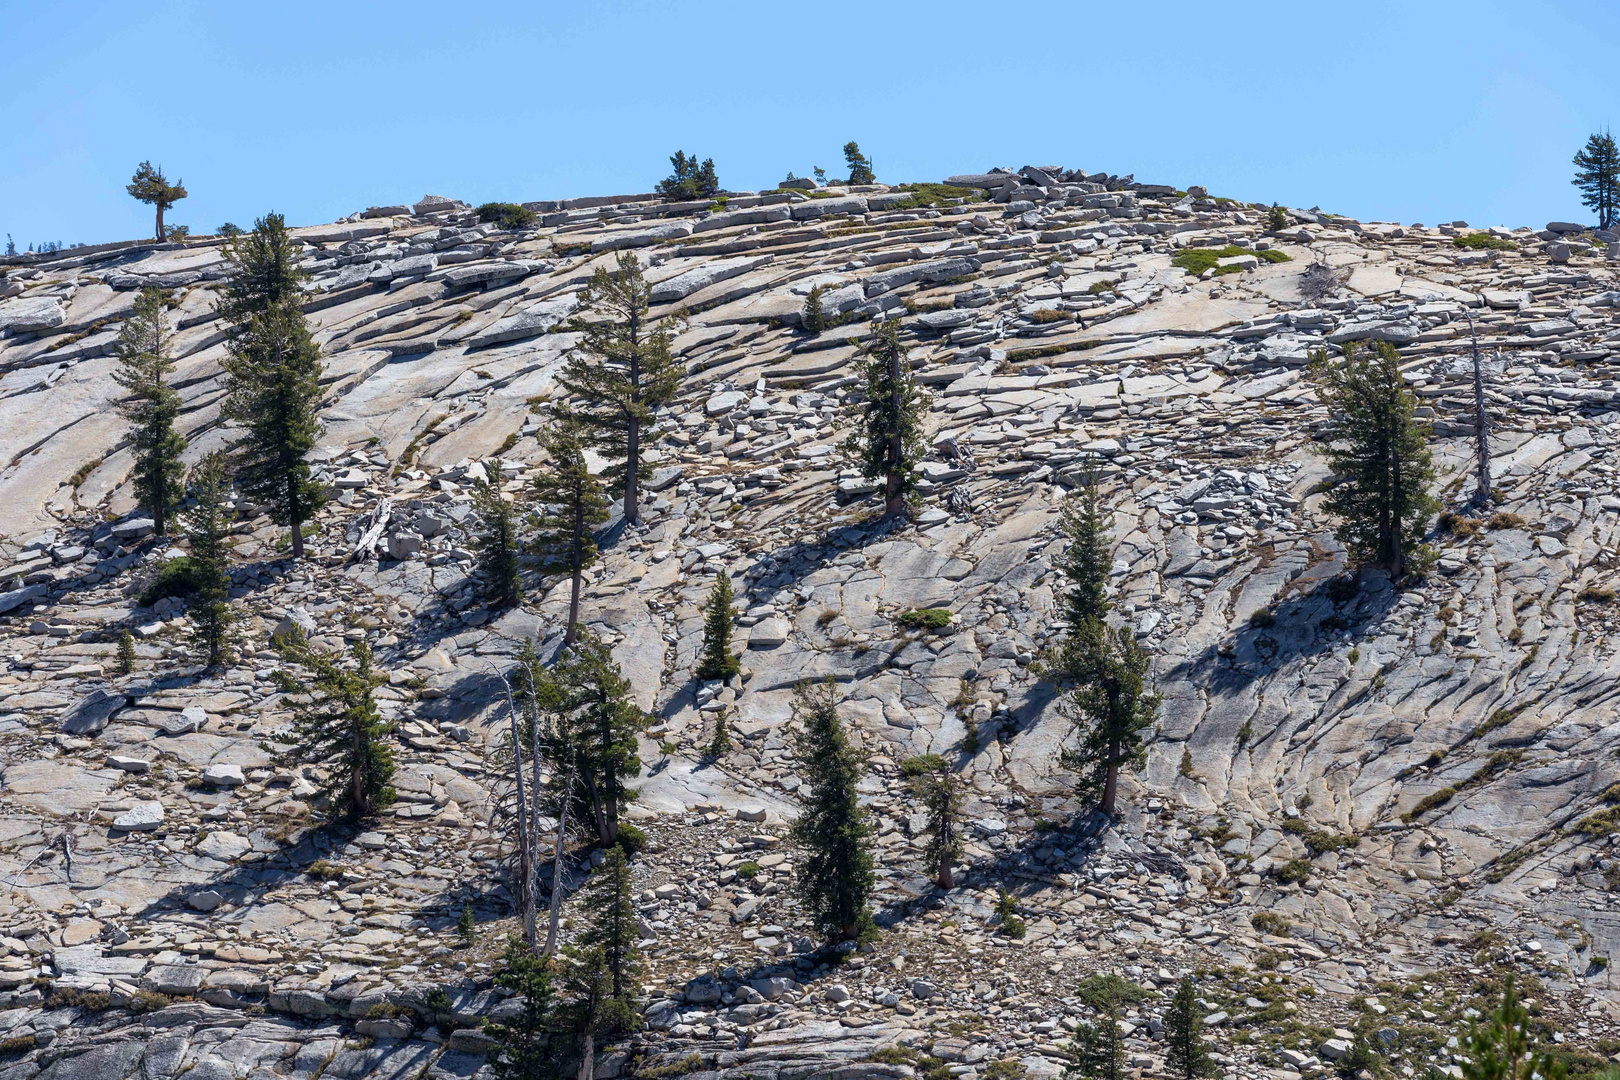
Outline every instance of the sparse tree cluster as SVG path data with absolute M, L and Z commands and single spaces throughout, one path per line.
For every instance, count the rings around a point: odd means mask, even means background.
M 1575 155 L 1574 161 L 1577 171 L 1571 183 L 1581 189 L 1582 203 L 1598 215 L 1598 229 L 1612 229 L 1620 219 L 1620 149 L 1610 133 L 1606 130 L 1591 135 L 1582 150 Z
M 657 185 L 657 191 L 669 201 L 679 201 L 711 198 L 719 192 L 720 188 L 712 157 L 699 162 L 695 155 L 689 157 L 681 150 L 669 158 L 673 172 Z

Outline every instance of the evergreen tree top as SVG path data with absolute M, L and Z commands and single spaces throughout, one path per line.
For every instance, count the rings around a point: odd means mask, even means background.
M 155 167 L 148 161 L 143 161 L 137 168 L 130 183 L 125 187 L 129 194 L 139 201 L 167 210 L 178 201 L 187 198 L 188 194 L 181 179 L 169 183 L 160 166 Z
M 301 304 L 307 273 L 302 269 L 299 245 L 291 238 L 282 215 L 272 212 L 256 220 L 253 230 L 228 239 L 223 253 L 229 269 L 222 295 L 215 303 L 216 312 L 240 331 L 253 317 L 274 307 Z

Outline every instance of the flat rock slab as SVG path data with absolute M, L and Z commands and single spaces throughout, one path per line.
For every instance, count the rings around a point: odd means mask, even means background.
M 113 828 L 125 831 L 152 831 L 158 828 L 165 822 L 165 812 L 162 803 L 157 801 L 142 801 L 134 804 L 131 809 L 119 815 L 113 822 Z
M 106 797 L 119 773 L 108 771 L 91 771 L 63 761 L 32 761 L 9 766 L 0 777 L 0 792 L 45 812 L 55 814 L 72 814 L 91 809 Z

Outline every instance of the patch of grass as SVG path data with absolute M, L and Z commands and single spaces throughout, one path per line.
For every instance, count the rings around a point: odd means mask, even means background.
M 110 999 L 106 993 L 69 988 L 53 988 L 49 992 L 49 1004 L 51 1008 L 80 1008 L 93 1012 L 105 1011 L 110 1005 Z
M 895 623 L 903 629 L 916 629 L 939 630 L 948 627 L 952 621 L 952 613 L 947 609 L 938 608 L 908 610 L 896 617 Z
M 1230 245 L 1222 248 L 1195 248 L 1183 250 L 1172 259 L 1172 265 L 1178 267 L 1195 276 L 1199 276 L 1209 270 L 1214 270 L 1217 276 L 1241 272 L 1241 268 L 1234 266 L 1221 267 L 1218 260 L 1248 255 L 1252 255 L 1266 262 L 1275 263 L 1291 261 L 1289 256 L 1278 250 L 1253 250 Z
M 1030 321 L 1039 324 L 1047 324 L 1073 320 L 1069 313 L 1049 308 L 1043 308 L 1027 313 L 1024 317 Z
M 1291 935 L 1292 922 L 1279 913 L 1267 911 L 1253 913 L 1250 918 L 1251 926 L 1263 933 L 1278 937 L 1286 937 Z
M 143 990 L 134 995 L 127 1004 L 126 1008 L 132 1013 L 138 1015 L 163 1009 L 173 1004 L 174 999 L 168 995 L 159 992 Z
M 1469 735 L 1467 741 L 1471 741 L 1479 739 L 1498 729 L 1506 726 L 1529 707 L 1530 702 L 1523 702 L 1515 706 L 1498 708 Z
M 1275 614 L 1268 608 L 1262 608 L 1255 611 L 1250 618 L 1250 626 L 1259 629 L 1271 628 L 1275 623 Z
M 1476 535 L 1481 531 L 1482 523 L 1477 519 L 1458 514 L 1450 511 L 1440 514 L 1437 520 L 1437 527 L 1439 531 L 1461 538 L 1466 538 Z
M 1487 526 L 1492 529 L 1507 529 L 1522 528 L 1527 523 L 1521 515 L 1506 511 L 1500 511 L 1493 514 L 1486 522 Z
M 1444 805 L 1461 793 L 1486 783 L 1495 778 L 1522 759 L 1523 750 L 1501 750 L 1491 754 L 1484 765 L 1460 784 L 1442 788 L 1423 798 L 1408 812 L 1402 815 L 1402 820 L 1409 823 L 1431 810 Z
M 940 771 L 946 767 L 945 759 L 937 754 L 927 754 L 908 757 L 901 761 L 900 766 L 901 774 L 908 778 L 912 778 Z
M 706 1061 L 699 1053 L 688 1053 L 684 1058 L 659 1066 L 639 1068 L 634 1075 L 643 1080 L 667 1080 L 667 1078 L 683 1076 L 703 1069 Z
M 1312 857 L 1347 847 L 1354 847 L 1360 844 L 1360 837 L 1355 834 L 1340 834 L 1314 828 L 1307 822 L 1302 819 L 1291 819 L 1282 824 L 1283 831 L 1299 837 L 1305 844 Z
M 1512 241 L 1485 233 L 1471 233 L 1461 236 L 1454 237 L 1452 241 L 1454 247 L 1469 250 L 1516 250 L 1516 245 Z
M 1275 876 L 1278 881 L 1284 883 L 1303 883 L 1309 876 L 1311 869 L 1311 864 L 1308 859 L 1299 858 L 1290 860 L 1275 871 Z
M 0 1039 L 0 1056 L 15 1055 L 22 1055 L 34 1049 L 38 1043 L 33 1033 Z
M 98 458 L 81 465 L 70 477 L 69 484 L 72 488 L 77 489 L 86 481 L 91 473 L 103 463 L 104 458 Z
M 907 192 L 910 197 L 888 208 L 890 212 L 982 201 L 986 194 L 984 189 L 956 187 L 938 183 L 900 184 L 897 190 Z
M 1080 342 L 1032 348 L 1011 350 L 1007 355 L 1007 362 L 1016 363 L 1088 350 L 1096 346 L 1098 342 Z
M 305 870 L 305 874 L 312 878 L 326 881 L 339 880 L 344 876 L 345 870 L 338 864 L 322 859 L 310 864 Z
M 1289 958 L 1288 954 L 1281 950 L 1269 948 L 1263 948 L 1254 953 L 1253 964 L 1257 970 L 1266 971 L 1273 971 L 1284 961 Z
M 757 862 L 749 861 L 737 865 L 736 869 L 737 875 L 742 878 L 751 879 L 758 875 L 762 869 Z
M 1593 586 L 1587 586 L 1577 594 L 1576 601 L 1580 603 L 1593 603 L 1606 604 L 1612 602 L 1615 598 L 1615 590 L 1608 588 Z

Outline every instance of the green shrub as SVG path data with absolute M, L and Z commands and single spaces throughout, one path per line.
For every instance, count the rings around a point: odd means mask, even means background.
M 532 211 L 519 204 L 493 202 L 480 205 L 476 211 L 477 219 L 483 223 L 496 223 L 503 229 L 517 229 L 531 226 L 537 221 L 537 215 Z
M 1577 602 L 1590 603 L 1601 603 L 1606 604 L 1612 602 L 1615 598 L 1615 590 L 1596 586 L 1588 586 L 1580 591 L 1576 598 Z
M 1455 247 L 1472 250 L 1488 249 L 1493 250 L 1516 250 L 1516 245 L 1512 241 L 1485 233 L 1472 233 L 1466 235 L 1454 237 L 1452 242 Z
M 311 863 L 304 872 L 307 876 L 320 880 L 340 880 L 344 875 L 345 871 L 341 866 L 324 859 Z
M 1297 858 L 1289 861 L 1275 871 L 1275 876 L 1279 882 L 1288 883 L 1302 883 L 1308 878 L 1311 868 L 1310 860 L 1302 858 Z
M 138 606 L 149 607 L 165 598 L 190 596 L 201 587 L 203 574 L 201 567 L 194 563 L 190 556 L 183 556 L 168 561 L 146 585 L 137 598 Z
M 899 211 L 978 201 L 984 198 L 985 193 L 982 189 L 957 187 L 936 183 L 899 184 L 897 190 L 908 193 L 908 198 L 892 206 L 890 210 Z
M 1269 628 L 1275 624 L 1275 616 L 1269 608 L 1261 608 L 1253 613 L 1250 619 L 1250 626 L 1259 629 Z
M 632 856 L 645 849 L 648 843 L 647 834 L 637 826 L 626 823 L 620 823 L 618 831 L 616 845 L 622 849 L 626 856 Z
M 762 869 L 757 862 L 747 861 L 740 864 L 736 868 L 737 875 L 742 878 L 751 879 L 758 875 Z
M 1043 308 L 1027 313 L 1025 317 L 1030 321 L 1039 324 L 1047 324 L 1065 321 L 1072 321 L 1072 316 L 1065 312 L 1048 308 Z
M 1253 913 L 1250 919 L 1251 925 L 1260 932 L 1279 937 L 1286 937 L 1290 935 L 1293 924 L 1285 917 L 1278 913 L 1267 911 Z
M 1281 950 L 1270 948 L 1261 948 L 1254 954 L 1253 965 L 1257 970 L 1268 971 L 1275 970 L 1284 961 L 1288 959 L 1288 954 Z
M 1013 897 L 1006 890 L 1000 890 L 996 911 L 1002 932 L 1011 938 L 1022 939 L 1027 933 L 1026 923 L 1017 915 Z
M 93 1012 L 105 1011 L 110 1006 L 110 999 L 106 993 L 69 988 L 57 988 L 53 986 L 49 993 L 49 1004 L 52 1009 L 69 1008 L 80 1008 Z
M 1274 204 L 1268 209 L 1267 225 L 1269 231 L 1274 232 L 1283 231 L 1288 225 L 1288 216 L 1286 210 L 1279 205 Z
M 944 758 L 937 754 L 928 754 L 908 757 L 900 763 L 900 769 L 903 776 L 911 778 L 937 772 L 945 768 L 946 764 Z
M 131 998 L 126 1007 L 130 1012 L 138 1015 L 150 1012 L 154 1012 L 167 1007 L 173 1003 L 173 998 L 163 993 L 143 990 L 137 993 Z
M 36 1048 L 37 1040 L 33 1033 L 0 1039 L 0 1056 L 24 1054 Z
M 1292 260 L 1285 253 L 1274 250 L 1253 250 L 1230 245 L 1219 249 L 1207 248 L 1185 249 L 1172 258 L 1172 265 L 1180 268 L 1197 277 L 1209 270 L 1214 270 L 1217 276 L 1232 273 L 1242 272 L 1238 266 L 1219 267 L 1219 260 L 1251 254 L 1269 263 L 1279 263 Z
M 896 624 L 905 629 L 919 629 L 938 630 L 949 626 L 952 621 L 952 613 L 947 609 L 937 608 L 915 609 L 904 612 L 896 618 Z

